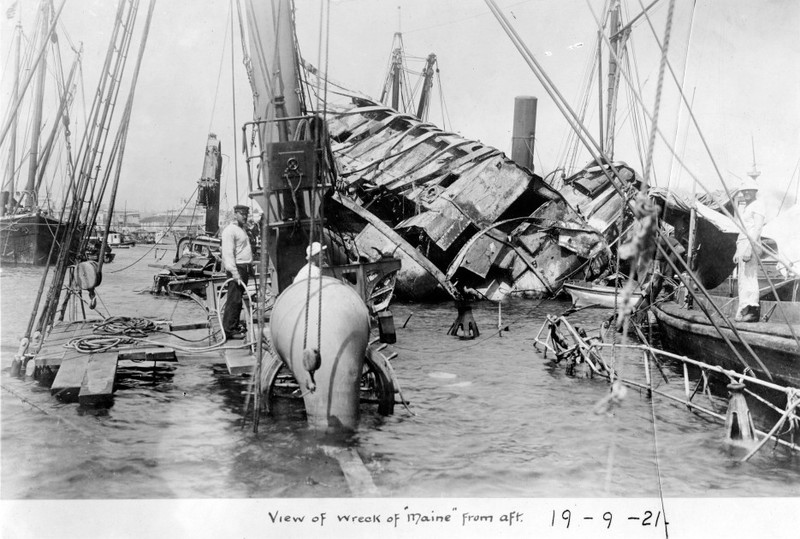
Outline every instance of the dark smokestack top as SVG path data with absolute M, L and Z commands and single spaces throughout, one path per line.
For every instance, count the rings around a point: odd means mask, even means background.
M 517 163 L 533 171 L 533 156 L 535 136 L 537 107 L 538 99 L 533 96 L 515 96 L 511 159 Z

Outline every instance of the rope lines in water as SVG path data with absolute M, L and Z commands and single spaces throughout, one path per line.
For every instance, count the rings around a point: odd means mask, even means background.
M 199 188 L 199 184 L 198 184 L 190 197 L 189 197 L 184 205 L 175 217 L 168 225 L 167 230 L 163 233 L 171 232 L 175 224 L 181 216 L 195 196 Z M 127 266 L 111 271 L 106 272 L 109 273 L 118 273 L 127 270 L 140 262 L 149 254 L 158 247 L 158 243 L 154 243 L 143 255 Z M 193 222 L 194 212 L 193 214 L 192 220 Z
M 540 299 L 525 313 L 514 318 L 509 322 L 504 322 L 503 327 L 496 330 L 489 334 L 485 337 L 460 347 L 452 347 L 435 349 L 433 348 L 412 348 L 400 346 L 395 343 L 391 347 L 408 352 L 424 354 L 433 354 L 457 352 L 475 347 L 483 344 L 490 339 L 501 337 L 503 331 L 506 331 L 506 327 L 510 327 L 524 320 L 529 320 L 534 311 L 546 300 Z

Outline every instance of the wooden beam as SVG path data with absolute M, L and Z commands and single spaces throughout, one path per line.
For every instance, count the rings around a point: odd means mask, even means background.
M 171 331 L 182 331 L 198 329 L 205 329 L 211 327 L 211 324 L 207 321 L 205 322 L 193 323 L 173 324 L 169 326 Z
M 224 355 L 229 374 L 233 375 L 242 374 L 248 374 L 252 373 L 255 367 L 255 356 L 250 351 L 249 347 L 238 349 L 224 349 Z M 233 341 L 237 343 L 242 341 Z
M 342 196 L 337 193 L 332 197 L 344 206 L 366 220 L 391 241 L 395 243 L 403 252 L 434 277 L 445 290 L 455 299 L 460 299 L 460 294 L 452 284 L 447 279 L 444 273 L 435 266 L 414 247 L 395 231 L 374 215 L 357 204 L 347 198 Z
M 102 353 L 91 355 L 86 370 L 86 374 L 81 385 L 79 396 L 79 402 L 83 405 L 95 405 L 108 403 L 113 397 L 113 390 L 117 367 L 117 359 L 114 353 Z
M 63 322 L 57 323 L 46 338 L 44 343 L 41 349 L 35 358 L 35 363 L 37 367 L 50 366 L 59 366 L 68 357 L 77 352 L 63 346 L 74 337 L 91 334 L 94 324 L 102 322 L 99 318 L 94 320 Z
M 51 388 L 51 395 L 56 396 L 65 401 L 73 401 L 77 399 L 85 375 L 89 360 L 89 356 L 82 353 L 81 355 L 64 359 L 61 363 Z
M 174 349 L 163 347 L 155 347 L 151 348 L 135 348 L 121 349 L 118 351 L 117 360 L 150 361 L 177 361 L 177 357 Z
M 323 446 L 322 448 L 326 455 L 334 458 L 338 461 L 352 494 L 356 497 L 380 497 L 380 492 L 374 483 L 359 454 L 353 448 L 343 448 L 328 446 Z

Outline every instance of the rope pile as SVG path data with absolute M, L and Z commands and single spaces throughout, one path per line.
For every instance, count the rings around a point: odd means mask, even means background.
M 91 336 L 76 337 L 67 342 L 64 346 L 68 348 L 72 348 L 81 353 L 100 353 L 109 351 L 121 345 L 136 344 L 136 339 L 127 337 L 120 337 L 96 335 L 89 335 Z
M 104 321 L 93 326 L 95 335 L 123 335 L 130 337 L 145 338 L 150 333 L 156 331 L 156 326 L 154 322 L 148 319 L 122 316 L 114 316 L 106 319 Z

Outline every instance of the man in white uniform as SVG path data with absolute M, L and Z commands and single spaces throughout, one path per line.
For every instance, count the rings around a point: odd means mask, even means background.
M 747 233 L 740 232 L 737 238 L 736 250 L 734 260 L 738 265 L 738 283 L 739 305 L 735 320 L 742 322 L 757 322 L 760 318 L 760 312 L 758 274 L 758 259 L 761 253 L 760 245 L 762 229 L 765 221 L 765 207 L 763 201 L 757 198 L 758 187 L 755 181 L 749 180 L 742 184 L 734 195 L 736 221 Z
M 242 284 L 246 286 L 252 271 L 252 251 L 248 235 L 244 228 L 249 212 L 249 207 L 242 205 L 235 205 L 234 210 L 235 221 L 227 225 L 221 235 L 222 261 L 228 278 L 233 280 L 228 285 L 222 324 L 227 339 L 244 337 L 243 333 L 239 331 L 239 326 L 244 288 Z
M 308 261 L 298 272 L 293 281 L 293 284 L 304 279 L 317 278 L 320 276 L 321 271 L 319 265 L 319 260 L 322 255 L 324 258 L 324 253 L 320 256 L 321 251 L 327 250 L 327 246 L 321 246 L 319 242 L 312 242 L 311 246 L 306 249 L 307 256 L 306 257 Z

